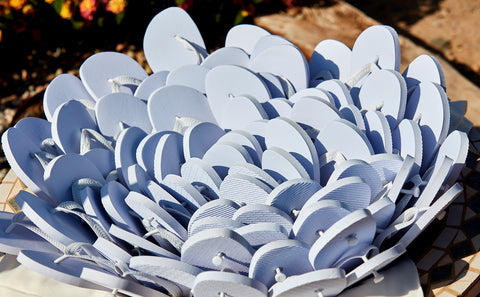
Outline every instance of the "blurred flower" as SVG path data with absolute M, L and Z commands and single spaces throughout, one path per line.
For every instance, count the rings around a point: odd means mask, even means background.
M 61 8 L 60 15 L 63 19 L 71 19 L 73 14 L 71 5 L 71 1 L 68 0 L 63 3 Z
M 14 9 L 15 10 L 21 10 L 23 8 L 27 1 L 25 0 L 10 0 L 9 3 L 10 7 Z
M 242 17 L 244 17 L 244 18 L 248 16 L 249 16 L 249 12 L 246 10 L 242 10 L 241 13 Z
M 126 1 L 124 0 L 109 0 L 106 6 L 106 11 L 109 11 L 115 14 L 116 14 L 120 13 L 124 11 L 126 6 Z
M 2 42 L 3 38 L 3 32 L 0 28 L 0 42 Z
M 181 8 L 185 10 L 189 10 L 193 5 L 193 0 L 176 0 L 175 2 L 179 8 Z
M 56 0 L 45 0 L 46 3 L 51 4 Z
M 1 1 L 0 4 L 0 16 L 5 16 L 9 14 L 10 14 L 11 10 L 10 7 L 6 1 Z
M 34 7 L 30 4 L 28 4 L 23 7 L 22 11 L 24 15 L 33 15 L 34 13 Z
M 93 20 L 93 16 L 96 12 L 97 10 L 98 4 L 96 0 L 82 0 L 80 3 L 79 7 L 81 16 L 85 19 L 89 21 Z
M 289 7 L 293 7 L 295 5 L 294 1 L 295 2 L 294 0 L 285 0 L 283 1 L 285 6 Z

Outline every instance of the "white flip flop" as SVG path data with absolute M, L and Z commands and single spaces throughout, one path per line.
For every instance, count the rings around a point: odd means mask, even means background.
M 83 84 L 90 95 L 94 100 L 98 100 L 104 96 L 111 93 L 118 85 L 118 91 L 133 94 L 136 88 L 148 75 L 140 64 L 139 64 L 132 58 L 125 54 L 114 52 L 101 52 L 93 55 L 84 61 L 79 70 L 79 74 Z M 130 78 L 125 82 L 126 87 L 121 87 L 123 78 Z M 132 81 L 134 85 L 131 85 Z
M 196 25 L 189 15 L 183 9 L 176 7 L 170 7 L 157 14 L 150 22 L 145 32 L 143 43 L 144 52 L 148 63 L 153 71 L 157 72 L 165 70 L 170 71 L 183 65 L 190 64 L 200 64 L 203 59 L 206 55 L 205 45 L 202 37 Z
M 197 297 L 224 296 L 239 297 L 243 296 L 260 297 L 267 297 L 267 289 L 265 285 L 260 282 L 239 274 L 229 272 L 217 271 L 208 271 L 201 273 L 196 277 L 192 291 L 193 295 Z

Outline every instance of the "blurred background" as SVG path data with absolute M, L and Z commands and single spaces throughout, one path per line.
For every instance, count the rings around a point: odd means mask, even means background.
M 447 80 L 450 98 L 469 100 L 470 107 L 480 92 L 480 33 L 480 0 L 385 0 L 381 1 L 361 0 L 325 0 L 319 1 L 301 0 L 118 0 L 0 0 L 0 133 L 23 116 L 42 116 L 42 106 L 43 92 L 51 79 L 61 73 L 78 74 L 78 69 L 83 61 L 95 52 L 110 50 L 127 53 L 150 71 L 142 52 L 143 35 L 150 20 L 164 8 L 172 6 L 182 7 L 192 16 L 204 38 L 209 52 L 223 46 L 226 34 L 232 26 L 242 23 L 253 23 L 263 27 L 275 34 L 282 35 L 298 45 L 308 60 L 315 45 L 323 39 L 332 38 L 339 40 L 351 47 L 359 33 L 370 25 L 381 23 L 394 27 L 401 37 L 403 70 L 416 55 L 424 53 L 436 55 L 448 73 Z M 8 167 L 4 158 L 0 155 L 0 170 Z M 467 114 L 476 125 L 477 112 L 473 106 L 475 113 Z M 404 57 L 404 52 L 416 54 Z

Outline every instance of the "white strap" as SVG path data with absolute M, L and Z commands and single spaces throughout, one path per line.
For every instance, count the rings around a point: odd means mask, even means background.
M 107 231 L 98 223 L 91 217 L 83 212 L 83 207 L 79 204 L 75 202 L 71 201 L 66 201 L 61 203 L 53 209 L 53 212 L 62 212 L 75 215 L 82 219 L 92 230 L 98 237 L 113 242 L 113 239 Z
M 126 85 L 133 85 L 137 86 L 141 84 L 142 80 L 133 77 L 127 76 L 119 76 L 108 80 L 111 84 L 113 93 L 119 93 L 120 91 L 121 86 Z
M 59 155 L 56 149 L 56 145 L 54 139 L 52 138 L 45 138 L 41 143 L 41 149 L 46 152 L 51 154 L 57 156 Z
M 196 125 L 202 123 L 202 122 L 196 119 L 188 117 L 181 117 L 177 116 L 175 122 L 173 130 L 181 134 L 184 134 L 185 130 L 188 128 Z
M 61 251 L 64 251 L 66 247 L 63 244 L 49 236 L 49 235 L 33 224 L 26 221 L 24 221 L 25 216 L 23 212 L 19 212 L 12 217 L 12 221 L 10 225 L 6 228 L 5 233 L 10 233 L 16 225 L 21 226 L 33 232 L 41 237 L 47 241 L 55 247 Z
M 159 226 L 155 228 L 144 224 L 148 232 L 143 236 L 143 238 L 147 238 L 151 236 L 155 237 L 158 236 L 162 239 L 163 239 L 169 242 L 176 250 L 180 252 L 182 247 L 184 243 L 185 242 L 173 233 L 160 226 Z
M 130 269 L 127 263 L 120 261 L 116 261 L 114 262 L 102 257 L 90 255 L 81 254 L 81 251 L 89 251 L 83 248 L 90 245 L 85 243 L 73 243 L 65 249 L 65 253 L 54 261 L 55 263 L 59 263 L 64 260 L 70 258 L 85 260 L 90 261 L 122 277 L 132 276 L 139 280 L 146 279 L 153 282 L 167 290 L 170 296 L 178 297 L 182 296 L 181 290 L 174 284 L 164 279 L 142 272 Z
M 371 62 L 366 64 L 363 66 L 352 75 L 345 83 L 348 88 L 352 88 L 354 86 L 366 76 L 373 72 L 380 70 L 379 66 L 377 64 L 379 57 L 377 56 L 375 60 Z
M 175 39 L 183 44 L 183 45 L 187 50 L 191 51 L 196 55 L 197 59 L 197 65 L 199 65 L 203 62 L 205 58 L 196 48 L 191 42 L 184 38 L 178 35 L 175 35 Z
M 283 91 L 287 99 L 291 97 L 295 94 L 295 89 L 292 83 L 286 78 L 282 76 L 277 76 L 282 86 Z
M 113 152 L 114 152 L 114 149 L 111 142 L 106 139 L 102 134 L 97 131 L 93 129 L 82 129 L 80 143 L 80 154 L 84 154 L 90 150 L 92 146 L 92 142 L 94 141 L 98 143 L 104 147 L 104 148 Z
M 103 186 L 103 184 L 93 179 L 89 178 L 82 178 L 80 179 L 79 179 L 73 183 L 71 189 L 72 189 L 72 193 L 73 201 L 74 201 L 81 206 L 82 202 L 80 198 L 80 191 L 81 191 L 87 187 L 93 188 L 96 189 L 101 189 Z
M 380 248 L 385 240 L 391 237 L 399 231 L 412 225 L 417 219 L 420 213 L 422 213 L 428 209 L 428 207 L 422 208 L 413 207 L 406 210 L 392 223 L 384 230 L 379 234 L 376 237 L 373 244 L 379 248 Z
M 95 110 L 96 102 L 91 100 L 83 99 L 77 99 L 77 101 L 84 105 L 87 109 L 94 110 Z
M 35 152 L 30 154 L 30 155 L 32 158 L 36 158 L 40 163 L 45 170 L 46 167 L 49 163 L 52 160 L 56 157 L 58 156 L 54 155 L 53 155 L 44 151 L 38 151 L 40 152 Z
M 111 181 L 117 181 L 119 179 L 118 175 L 118 171 L 115 169 L 114 169 L 108 173 L 105 179 L 107 183 Z

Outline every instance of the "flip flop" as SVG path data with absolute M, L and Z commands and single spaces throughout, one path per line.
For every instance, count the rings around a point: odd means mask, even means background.
M 15 200 L 27 218 L 44 233 L 46 234 L 57 243 L 59 247 L 65 247 L 74 242 L 80 242 L 93 243 L 94 239 L 94 233 L 71 216 L 64 213 L 54 212 L 55 207 L 33 195 L 24 191 L 20 191 Z
M 167 175 L 171 174 L 180 175 L 181 167 L 185 162 L 183 148 L 183 136 L 178 133 L 167 133 L 160 138 L 155 148 L 153 160 L 153 176 L 157 181 L 161 182 Z
M 222 128 L 230 130 L 241 129 L 250 122 L 264 119 L 268 119 L 268 115 L 260 103 L 254 98 L 247 95 L 237 95 L 239 96 L 234 96 L 225 101 L 223 110 L 221 116 L 221 120 L 218 121 L 221 123 Z
M 16 256 L 22 250 L 29 250 L 52 253 L 59 252 L 61 251 L 40 235 L 31 230 L 29 227 L 33 225 L 28 220 L 13 218 L 16 214 L 2 211 L 0 214 L 0 252 Z
M 425 172 L 441 144 L 445 139 L 449 130 L 450 110 L 447 97 L 444 90 L 441 86 L 431 82 L 422 82 L 413 90 L 409 97 L 405 113 L 405 117 L 409 119 L 417 119 L 422 133 L 423 152 L 422 165 L 422 172 Z
M 288 239 L 286 240 L 274 241 L 261 247 L 256 251 L 251 260 L 248 277 L 261 282 L 268 287 L 270 287 L 276 283 L 284 281 L 288 277 L 314 271 L 308 260 L 309 246 L 299 241 Z
M 135 91 L 134 96 L 143 100 L 147 101 L 154 92 L 159 89 L 166 85 L 166 81 L 169 71 L 160 71 L 150 75 L 146 78 L 140 83 Z
M 133 94 L 138 84 L 149 76 L 148 75 L 140 64 L 130 57 L 128 55 L 116 52 L 100 52 L 91 56 L 84 61 L 80 67 L 79 71 L 79 75 L 85 88 L 93 99 L 97 101 L 104 96 L 112 93 L 112 85 L 117 84 L 110 81 L 113 80 L 126 77 L 130 78 L 125 85 L 125 87 L 119 87 L 118 91 Z M 130 80 L 134 81 L 135 86 L 131 84 Z
M 137 147 L 136 152 L 136 160 L 141 167 L 147 172 L 150 177 L 154 177 L 154 169 L 155 163 L 154 161 L 156 149 L 162 136 L 169 134 L 173 134 L 178 133 L 173 131 L 161 131 L 159 132 L 151 133 L 144 137 L 140 142 Z
M 267 131 L 265 141 L 267 148 L 275 147 L 279 147 L 292 154 L 302 165 L 308 173 L 311 179 L 318 181 L 320 180 L 319 164 L 318 155 L 312 141 L 305 131 L 295 122 L 286 118 L 276 118 L 269 121 L 267 125 Z
M 324 187 L 315 192 L 305 203 L 304 207 L 308 207 L 311 203 L 326 199 L 336 200 L 344 204 L 346 208 L 352 211 L 366 208 L 370 204 L 371 198 L 371 188 L 363 179 L 357 176 L 350 177 L 346 177 L 329 183 Z
M 316 297 L 320 295 L 325 297 L 332 296 L 336 296 L 345 288 L 346 284 L 345 272 L 341 269 L 333 268 L 327 268 L 289 277 L 282 282 L 278 283 L 271 287 L 269 291 L 272 297 L 286 297 L 290 296 L 307 297 Z
M 192 292 L 196 297 L 223 296 L 242 297 L 240 296 L 263 297 L 267 297 L 267 289 L 265 285 L 257 281 L 242 275 L 229 272 L 208 271 L 201 273 L 196 277 L 192 291 Z
M 49 189 L 50 197 L 55 203 L 57 205 L 62 202 L 73 200 L 72 185 L 80 180 L 92 180 L 94 184 L 98 183 L 102 185 L 106 182 L 103 175 L 91 161 L 87 157 L 76 154 L 65 154 L 67 155 L 62 155 L 52 160 L 45 169 L 44 175 L 45 185 Z M 75 167 L 75 171 L 71 169 Z
M 331 183 L 337 180 L 348 177 L 357 176 L 363 179 L 369 186 L 371 190 L 371 198 L 370 202 L 373 202 L 375 198 L 382 189 L 383 187 L 382 180 L 375 169 L 366 162 L 361 160 L 351 159 L 340 163 L 335 169 L 331 175 L 329 181 Z
M 282 44 L 278 45 L 274 45 L 267 48 L 258 53 L 251 53 L 249 68 L 255 72 L 268 72 L 288 81 L 293 87 L 294 91 L 301 91 L 309 86 L 310 77 L 308 63 L 302 52 L 295 46 L 287 44 Z
M 196 25 L 189 15 L 183 9 L 176 7 L 170 7 L 157 14 L 150 22 L 145 32 L 143 44 L 146 59 L 153 72 L 165 71 L 170 71 L 183 65 L 192 64 L 199 64 L 207 54 L 206 53 L 205 45 L 202 37 Z
M 338 79 L 344 82 L 347 81 L 350 76 L 350 70 L 351 50 L 346 45 L 339 41 L 328 39 L 326 39 L 317 44 L 311 57 L 309 62 L 310 74 L 310 80 L 313 81 L 334 79 Z
M 389 26 L 383 25 L 374 25 L 364 30 L 357 38 L 352 49 L 350 61 L 351 61 L 350 71 L 353 74 L 358 71 L 361 67 L 378 59 L 377 65 L 382 69 L 391 69 L 396 71 L 400 71 L 400 44 L 398 36 L 395 30 Z
M 108 231 L 112 236 L 129 244 L 133 247 L 132 253 L 136 251 L 141 251 L 143 250 L 147 252 L 156 256 L 164 257 L 178 260 L 179 256 L 158 245 L 151 242 L 143 237 L 137 235 L 121 228 L 113 224 Z
M 190 87 L 178 85 L 169 85 L 156 91 L 149 97 L 148 106 L 148 115 L 154 130 L 157 131 L 174 130 L 178 118 L 188 117 L 203 122 L 217 123 L 210 109 L 209 102 L 202 93 Z
M 281 148 L 277 147 L 271 147 L 265 151 L 262 155 L 262 169 L 280 184 L 286 181 L 302 178 L 305 179 L 310 179 L 310 175 L 298 160 L 290 153 Z
M 162 184 L 167 192 L 168 192 L 178 200 L 182 205 L 185 203 L 185 207 L 193 213 L 195 211 L 201 206 L 207 202 L 204 196 L 193 186 L 186 180 L 179 176 L 170 174 L 163 179 Z
M 415 162 L 418 166 L 422 166 L 423 154 L 423 143 L 421 130 L 418 122 L 411 120 L 407 119 L 403 119 L 393 131 L 392 134 L 392 140 L 393 146 L 400 154 L 404 159 L 408 155 L 412 156 L 415 160 Z
M 291 214 L 295 216 L 295 211 L 300 211 L 307 201 L 317 192 L 322 188 L 319 183 L 309 179 L 294 179 L 285 182 L 274 188 L 270 194 L 266 199 L 265 204 L 273 206 L 277 208 L 290 215 Z
M 389 153 L 390 155 L 393 151 L 392 134 L 390 126 L 386 117 L 382 112 L 372 110 L 368 111 L 364 114 L 364 120 L 366 128 L 366 135 L 370 142 L 375 153 L 376 154 Z
M 240 205 L 233 201 L 225 199 L 217 199 L 208 202 L 203 205 L 197 209 L 193 215 L 192 215 L 188 224 L 188 230 L 190 230 L 193 223 L 200 219 L 217 217 L 231 219 L 236 211 L 240 208 Z
M 364 244 L 370 244 L 374 239 L 376 228 L 376 224 L 375 220 L 371 215 L 369 211 L 362 209 L 354 211 L 335 223 L 320 236 L 314 243 L 309 251 L 308 258 L 315 270 L 328 268 L 338 260 L 346 252 L 350 250 L 357 249 Z
M 50 82 L 45 91 L 43 98 L 43 108 L 46 118 L 49 122 L 53 122 L 53 116 L 56 109 L 64 103 L 73 100 L 83 100 L 87 101 L 91 104 L 95 104 L 95 100 L 91 97 L 87 91 L 79 78 L 73 75 L 64 73 L 57 76 Z
M 260 168 L 252 164 L 248 163 L 241 163 L 243 164 L 238 164 L 231 167 L 230 168 L 228 172 L 229 175 L 235 174 L 239 174 L 246 175 L 253 177 L 261 181 L 269 186 L 273 189 L 279 185 L 279 183 L 268 174 Z
M 263 151 L 257 139 L 247 132 L 242 130 L 232 130 L 220 138 L 219 138 L 218 142 L 233 142 L 243 146 L 248 152 L 254 162 L 254 165 L 261 166 L 261 161 Z
M 196 90 L 203 94 L 206 94 L 205 87 L 205 81 L 206 75 L 210 69 L 202 65 L 190 64 L 192 65 L 184 65 L 171 70 L 168 75 L 166 81 L 166 86 L 175 85 L 187 86 Z
M 110 181 L 103 186 L 101 190 L 101 200 L 103 207 L 109 216 L 113 223 L 120 227 L 120 228 L 128 230 L 138 235 L 142 235 L 146 232 L 141 223 L 137 217 L 131 215 L 131 210 L 126 203 L 125 200 L 129 193 L 128 189 L 123 186 L 123 185 L 116 181 Z
M 130 94 L 118 93 L 114 93 L 102 97 L 98 100 L 95 108 L 99 130 L 104 135 L 110 137 L 114 137 L 121 131 L 120 124 L 132 127 L 137 127 L 149 134 L 152 130 L 152 126 L 148 118 L 147 105 L 144 101 Z
M 260 54 L 264 51 L 267 50 L 272 47 L 280 45 L 287 45 L 296 47 L 294 44 L 285 38 L 278 35 L 265 35 L 260 38 L 256 42 L 250 55 L 250 59 L 253 60 Z
M 58 263 L 53 262 L 61 256 L 61 254 L 41 252 L 28 250 L 24 250 L 19 253 L 17 260 L 18 262 L 32 270 L 51 278 L 61 282 L 79 287 L 104 291 L 105 287 L 96 284 L 90 281 L 80 278 L 83 268 L 88 267 L 95 269 L 100 269 L 97 265 L 73 258 L 67 258 Z
M 236 221 L 240 222 L 244 224 L 267 223 L 275 223 L 281 225 L 287 232 L 289 235 L 292 228 L 293 220 L 288 214 L 281 210 L 275 207 L 269 205 L 259 204 L 249 204 L 241 207 L 233 214 L 232 219 Z
M 254 250 L 243 237 L 234 231 L 227 229 L 217 228 L 219 229 L 211 229 L 200 232 L 189 238 L 182 247 L 181 256 L 181 261 L 196 266 L 202 269 L 217 270 L 227 269 L 236 272 L 247 273 L 248 269 Z
M 328 102 L 318 98 L 312 97 L 303 97 L 297 101 L 292 108 L 290 113 L 289 118 L 299 124 L 304 128 L 313 128 L 319 131 L 321 131 L 326 127 L 329 122 L 334 120 L 343 118 L 340 112 L 332 105 Z M 318 115 L 322 115 L 321 117 Z
M 181 167 L 181 176 L 195 187 L 200 190 L 201 194 L 208 197 L 210 201 L 219 198 L 220 188 L 222 181 L 220 177 L 214 169 L 206 162 L 200 159 L 196 158 L 189 158 Z
M 258 41 L 265 36 L 271 35 L 269 32 L 262 28 L 254 25 L 246 24 L 241 24 L 233 27 L 228 31 L 225 42 L 225 47 L 237 47 L 242 49 L 249 55 L 252 53 L 253 49 Z
M 272 189 L 261 181 L 253 177 L 247 175 L 237 174 L 228 174 L 224 179 L 220 187 L 219 198 L 231 200 L 241 205 L 244 204 L 257 204 L 264 203 Z
M 321 83 L 314 87 L 324 91 L 330 92 L 329 93 L 333 99 L 335 107 L 339 109 L 344 106 L 353 105 L 354 103 L 347 86 L 339 79 L 330 79 L 321 82 Z
M 238 47 L 222 47 L 209 54 L 205 59 L 200 65 L 209 69 L 212 69 L 218 66 L 223 65 L 235 65 L 244 67 L 248 67 L 249 63 L 249 55 L 242 49 Z
M 2 136 L 2 146 L 6 158 L 11 168 L 19 178 L 30 190 L 41 198 L 54 204 L 43 178 L 44 172 L 44 167 L 40 161 L 35 160 L 34 154 L 42 151 L 41 144 L 35 143 L 24 133 L 20 130 L 14 127 L 11 127 L 4 132 Z
M 223 180 L 227 175 L 230 167 L 239 163 L 254 163 L 247 150 L 242 146 L 236 143 L 232 142 L 223 142 L 212 145 L 205 153 L 202 159 L 208 163 L 218 174 Z
M 81 149 L 81 137 L 83 129 L 91 129 L 96 131 L 98 129 L 96 122 L 92 118 L 87 108 L 80 102 L 75 100 L 71 100 L 63 104 L 57 108 L 53 116 L 53 121 L 51 127 L 51 134 L 56 145 L 60 148 L 63 153 L 80 153 Z
M 134 192 L 130 192 L 125 199 L 125 204 L 137 214 L 144 219 L 148 219 L 152 218 L 160 225 L 169 231 L 173 233 L 183 240 L 186 240 L 188 236 L 187 231 L 179 222 L 172 217 L 169 213 L 147 197 L 141 194 Z
M 137 148 L 140 143 L 147 135 L 147 133 L 141 129 L 137 127 L 130 127 L 125 129 L 120 132 L 116 141 L 114 154 L 115 156 L 115 164 L 119 180 L 125 184 L 128 178 L 128 168 L 132 165 L 137 164 L 136 153 Z
M 391 128 L 394 127 L 403 119 L 406 109 L 407 99 L 407 87 L 404 79 L 398 72 L 388 69 L 383 69 L 373 73 L 366 78 L 359 91 L 357 105 L 360 109 L 379 110 L 384 114 Z
M 262 105 L 264 109 L 267 114 L 269 119 L 272 119 L 278 117 L 289 117 L 293 104 L 292 102 L 284 98 L 273 98 L 263 104 Z
M 232 219 L 220 217 L 207 217 L 205 218 L 199 219 L 194 222 L 189 230 L 189 238 L 200 232 L 208 230 L 221 228 L 224 229 L 235 230 L 239 228 L 244 226 L 244 224 L 240 222 L 236 221 Z
M 319 155 L 330 151 L 337 150 L 347 159 L 362 159 L 370 156 L 374 154 L 373 148 L 370 142 L 363 132 L 356 126 L 347 120 L 340 119 L 331 121 L 317 136 L 315 146 Z
M 281 225 L 276 223 L 264 222 L 259 223 L 255 223 L 243 226 L 234 230 L 245 239 L 251 245 L 253 249 L 258 249 L 264 245 L 274 241 L 285 240 L 289 238 L 287 230 Z
M 323 235 L 324 232 L 336 222 L 350 213 L 350 211 L 343 207 L 341 202 L 327 199 L 323 199 L 321 200 L 310 204 L 302 208 L 297 217 L 293 225 L 291 234 L 293 238 L 309 245 L 309 246 L 313 245 L 318 238 Z
M 413 88 L 422 82 L 427 81 L 433 82 L 440 85 L 446 90 L 446 84 L 445 75 L 442 67 L 438 59 L 433 56 L 429 55 L 422 54 L 413 60 L 404 71 L 402 75 L 405 79 L 407 86 L 409 90 Z
M 136 270 L 165 279 L 175 284 L 181 288 L 184 296 L 188 295 L 193 287 L 197 275 L 198 275 L 204 271 L 196 267 L 180 261 L 163 257 L 149 256 L 135 256 L 130 259 L 129 267 Z
M 206 78 L 205 85 L 209 105 L 215 118 L 223 128 L 223 111 L 228 102 L 231 97 L 244 96 L 254 99 L 260 103 L 265 102 L 271 98 L 269 90 L 264 81 L 256 74 L 250 70 L 239 66 L 231 65 L 220 65 L 209 71 Z
M 225 134 L 225 131 L 214 123 L 204 122 L 190 127 L 186 129 L 184 134 L 183 149 L 185 157 L 187 161 L 191 158 L 197 158 L 202 159 L 207 151 L 217 142 L 219 138 Z

